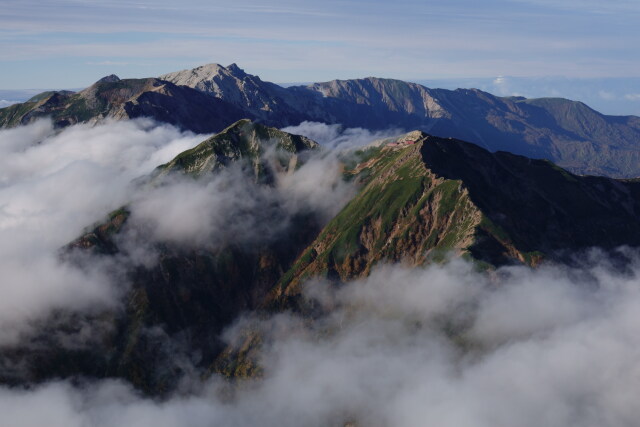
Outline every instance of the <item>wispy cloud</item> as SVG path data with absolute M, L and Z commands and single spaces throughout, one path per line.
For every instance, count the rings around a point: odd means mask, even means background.
M 535 75 L 611 76 L 634 75 L 638 65 L 632 46 L 638 32 L 632 12 L 624 13 L 625 8 L 633 9 L 631 3 L 619 2 L 601 7 L 619 12 L 597 17 L 598 34 L 594 35 L 593 2 L 584 3 L 570 2 L 571 14 L 558 14 L 555 4 L 540 0 L 533 10 L 528 3 L 492 0 L 481 7 L 469 0 L 446 3 L 405 1 L 391 5 L 373 1 L 365 7 L 358 1 L 325 3 L 280 1 L 268 6 L 241 1 L 209 4 L 194 0 L 179 8 L 169 2 L 108 3 L 60 2 L 55 5 L 45 2 L 10 2 L 0 13 L 0 53 L 5 61 L 50 61 L 61 58 L 82 63 L 127 62 L 132 76 L 145 72 L 157 75 L 172 70 L 161 66 L 169 61 L 177 68 L 209 62 L 238 63 L 269 80 L 280 81 L 324 80 L 372 75 L 401 78 L 460 76 Z
M 3 108 L 14 104 L 20 101 L 12 101 L 8 100 L 0 99 L 0 108 Z

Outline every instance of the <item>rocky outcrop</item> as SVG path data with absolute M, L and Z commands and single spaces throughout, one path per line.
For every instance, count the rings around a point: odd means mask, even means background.
M 227 164 L 242 160 L 249 163 L 257 179 L 269 173 L 269 167 L 265 163 L 265 152 L 272 150 L 287 153 L 280 162 L 272 166 L 284 170 L 297 165 L 298 153 L 318 148 L 317 143 L 303 136 L 291 134 L 244 119 L 237 122 L 193 148 L 182 153 L 168 163 L 157 168 L 155 175 L 162 176 L 170 173 L 181 172 L 196 175 L 213 172 L 225 167 Z
M 184 70 L 163 75 L 160 78 L 178 85 L 184 85 L 225 101 L 248 112 L 266 124 L 270 125 L 283 126 L 297 124 L 306 118 L 305 114 L 291 107 L 292 97 L 286 89 L 272 83 L 262 81 L 259 77 L 247 74 L 234 63 L 226 67 L 217 64 L 208 64 L 189 70 Z
M 416 131 L 349 155 L 344 177 L 358 185 L 357 195 L 324 227 L 311 212 L 297 212 L 281 234 L 252 245 L 243 245 L 232 239 L 217 247 L 149 241 L 158 256 L 157 264 L 128 265 L 120 280 L 128 282 L 122 307 L 91 314 L 58 312 L 41 324 L 37 334 L 24 345 L 1 349 L 0 383 L 25 384 L 66 377 L 123 378 L 147 394 L 161 394 L 175 388 L 186 369 L 196 368 L 201 374 L 215 372 L 232 377 L 252 376 L 261 372 L 254 356 L 262 337 L 249 327 L 238 347 L 228 347 L 219 334 L 243 312 L 293 310 L 313 317 L 315 307 L 301 295 L 302 282 L 317 275 L 339 284 L 368 274 L 377 263 L 394 262 L 415 266 L 441 261 L 451 254 L 473 260 L 480 269 L 515 263 L 534 266 L 545 260 L 566 261 L 567 250 L 574 252 L 595 246 L 608 250 L 621 245 L 640 246 L 640 181 L 576 176 L 551 163 L 502 152 L 492 153 L 468 142 L 436 137 Z M 156 191 L 163 190 L 163 179 L 171 174 L 190 174 L 193 178 L 209 176 L 234 163 L 243 161 L 259 185 L 271 186 L 270 173 L 289 173 L 305 160 L 303 155 L 318 146 L 312 141 L 243 119 L 158 168 L 146 183 Z M 112 212 L 101 224 L 91 227 L 63 251 L 65 257 L 72 251 L 91 254 L 107 265 L 129 257 L 120 239 L 126 232 L 143 239 L 143 225 L 136 224 L 127 208 Z M 81 347 L 69 345 L 69 335 L 86 335 L 91 332 Z M 276 163 L 263 163 L 264 153 L 277 152 Z

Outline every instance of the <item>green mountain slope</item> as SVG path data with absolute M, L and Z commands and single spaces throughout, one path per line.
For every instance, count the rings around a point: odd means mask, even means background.
M 567 252 L 593 247 L 612 248 L 621 245 L 640 245 L 640 225 L 636 219 L 640 213 L 640 182 L 574 175 L 546 161 L 534 160 L 503 152 L 491 153 L 475 145 L 457 140 L 437 138 L 420 132 L 414 132 L 389 145 L 369 149 L 368 159 L 351 170 L 349 174 L 363 182 L 363 189 L 321 232 L 318 237 L 303 253 L 271 293 L 266 306 L 284 307 L 291 296 L 300 294 L 299 286 L 306 278 L 319 275 L 344 281 L 367 275 L 375 264 L 381 262 L 400 262 L 410 265 L 419 265 L 441 258 L 445 252 L 453 252 L 476 260 L 482 264 L 495 266 L 513 262 L 535 265 L 544 259 L 565 260 Z
M 256 177 L 267 173 L 264 156 L 268 152 L 280 153 L 279 158 L 281 162 L 275 164 L 281 171 L 294 170 L 297 164 L 298 158 L 297 154 L 306 150 L 319 148 L 317 143 L 303 136 L 294 135 L 250 121 L 246 119 L 237 122 L 193 148 L 182 153 L 166 164 L 158 167 L 157 174 L 162 175 L 169 173 L 181 172 L 196 175 L 213 172 L 232 162 L 242 159 L 250 163 Z

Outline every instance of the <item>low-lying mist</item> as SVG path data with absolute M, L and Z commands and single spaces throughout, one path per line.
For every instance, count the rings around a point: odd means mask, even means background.
M 595 252 L 590 263 L 579 269 L 548 265 L 536 270 L 523 267 L 501 268 L 492 275 L 477 272 L 471 264 L 456 258 L 443 265 L 414 269 L 390 265 L 378 267 L 368 278 L 336 288 L 319 280 L 306 284 L 306 294 L 326 309 L 326 314 L 311 321 L 286 312 L 266 319 L 244 318 L 226 332 L 228 341 L 240 340 L 247 327 L 262 334 L 263 342 L 259 360 L 264 372 L 261 378 L 230 386 L 225 379 L 214 376 L 202 384 L 195 378 L 188 394 L 178 394 L 161 401 L 142 397 L 123 382 L 108 380 L 75 385 L 65 381 L 53 382 L 27 390 L 3 388 L 0 392 L 0 409 L 9 425 L 124 425 L 327 426 L 354 422 L 358 425 L 389 426 L 441 425 L 446 426 L 599 426 L 603 425 L 634 426 L 640 414 L 634 398 L 640 390 L 638 363 L 637 327 L 640 322 L 640 282 L 638 265 L 621 275 Z
M 489 272 L 479 271 L 472 263 L 455 257 L 442 264 L 415 269 L 400 265 L 378 265 L 367 278 L 340 285 L 313 278 L 303 286 L 305 297 L 317 307 L 312 318 L 291 312 L 262 316 L 246 313 L 223 334 L 229 345 L 241 345 L 247 330 L 262 337 L 257 357 L 262 373 L 258 378 L 231 382 L 216 374 L 205 379 L 197 368 L 186 375 L 177 391 L 162 398 L 148 398 L 121 380 L 62 379 L 32 386 L 0 386 L 0 412 L 4 424 L 14 426 L 110 426 L 121 425 L 164 426 L 318 426 L 354 424 L 365 426 L 636 426 L 640 413 L 636 400 L 640 390 L 640 346 L 636 343 L 640 321 L 640 252 L 624 247 L 618 251 L 632 262 L 622 271 L 600 251 L 594 250 L 573 266 L 505 267 Z M 230 240 L 252 246 L 279 234 L 295 214 L 312 211 L 325 222 L 353 195 L 354 188 L 340 179 L 340 164 L 333 150 L 321 150 L 292 174 L 278 176 L 273 186 L 260 185 L 237 164 L 207 178 L 173 177 L 159 186 L 140 186 L 135 180 L 206 138 L 146 120 L 74 126 L 57 133 L 46 120 L 0 133 L 0 348 L 27 339 L 34 325 L 56 310 L 91 311 L 122 305 L 124 270 L 135 263 L 154 264 L 154 244 L 172 244 L 209 249 L 223 246 Z M 62 261 L 60 249 L 109 212 L 126 204 L 132 215 L 119 237 L 124 256 L 112 260 L 84 254 L 72 264 Z M 393 134 L 376 134 L 305 122 L 291 132 L 314 136 L 328 147 L 348 148 Z M 348 134 L 361 136 L 339 140 Z
M 132 191 L 131 181 L 200 141 L 204 137 L 181 132 L 170 126 L 159 125 L 150 121 L 110 122 L 99 126 L 77 125 L 56 133 L 49 120 L 41 120 L 31 125 L 0 131 L 0 269 L 2 276 L 0 283 L 0 344 L 15 341 L 31 321 L 47 316 L 51 310 L 60 308 L 83 309 L 117 303 L 117 291 L 110 283 L 109 266 L 98 263 L 85 263 L 82 269 L 60 261 L 59 249 L 80 235 L 84 228 L 101 219 L 110 211 L 128 201 Z
M 45 319 L 54 309 L 93 310 L 117 306 L 126 287 L 124 272 L 136 264 L 151 265 L 157 260 L 153 244 L 162 243 L 194 248 L 220 248 L 232 241 L 237 245 L 251 246 L 274 238 L 287 228 L 292 217 L 301 212 L 311 212 L 324 222 L 333 216 L 353 194 L 353 187 L 341 179 L 340 164 L 334 151 L 320 149 L 293 173 L 276 176 L 275 185 L 268 186 L 258 183 L 242 164 L 231 164 L 217 174 L 196 180 L 189 176 L 171 176 L 158 186 L 140 184 L 138 178 L 150 174 L 156 167 L 204 140 L 208 136 L 182 132 L 173 127 L 144 119 L 122 122 L 107 122 L 96 125 L 77 125 L 56 132 L 48 119 L 30 125 L 0 131 L 0 270 L 3 274 L 0 290 L 0 345 L 15 343 L 34 321 Z M 80 236 L 86 228 L 105 219 L 107 213 L 126 205 L 131 214 L 127 227 L 117 237 L 123 253 L 114 259 L 89 256 L 85 253 L 74 253 L 74 263 L 62 262 L 61 248 Z

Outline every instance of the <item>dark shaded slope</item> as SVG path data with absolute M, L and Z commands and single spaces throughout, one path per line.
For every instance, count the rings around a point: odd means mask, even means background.
M 625 244 L 640 245 L 640 225 L 637 220 L 640 210 L 640 183 L 633 181 L 626 181 L 590 176 L 576 176 L 546 161 L 530 159 L 504 152 L 490 153 L 474 145 L 455 140 L 431 138 L 422 146 L 421 153 L 425 165 L 437 175 L 449 180 L 460 180 L 469 191 L 470 198 L 490 219 L 505 230 L 516 246 L 525 251 L 535 250 L 550 254 L 557 249 L 573 249 L 594 246 L 609 248 Z
M 620 177 L 640 176 L 640 119 L 633 116 L 623 117 L 602 115 L 582 103 L 558 98 L 527 99 L 519 97 L 499 97 L 474 89 L 458 89 L 454 91 L 428 88 L 415 84 L 389 79 L 368 78 L 355 80 L 336 81 L 289 89 L 300 92 L 313 91 L 321 95 L 316 100 L 324 106 L 316 109 L 319 113 L 309 112 L 314 120 L 345 123 L 345 125 L 379 129 L 394 127 L 417 128 L 442 137 L 454 137 L 475 143 L 491 151 L 507 151 L 533 158 L 545 158 L 580 174 L 599 174 Z
M 246 73 L 234 64 L 226 68 L 217 64 L 210 64 L 198 68 L 169 74 L 164 77 L 178 84 L 187 85 L 210 95 L 227 101 L 253 114 L 266 124 L 282 127 L 308 120 L 372 129 L 402 128 L 407 129 L 418 129 L 443 137 L 454 137 L 475 143 L 491 151 L 506 151 L 534 158 L 546 158 L 577 173 L 599 174 L 621 177 L 640 176 L 640 119 L 636 117 L 618 117 L 602 115 L 579 102 L 549 98 L 528 100 L 520 97 L 499 97 L 474 89 L 460 89 L 456 90 L 432 89 L 416 84 L 392 79 L 370 78 L 347 80 L 340 80 L 283 88 Z

